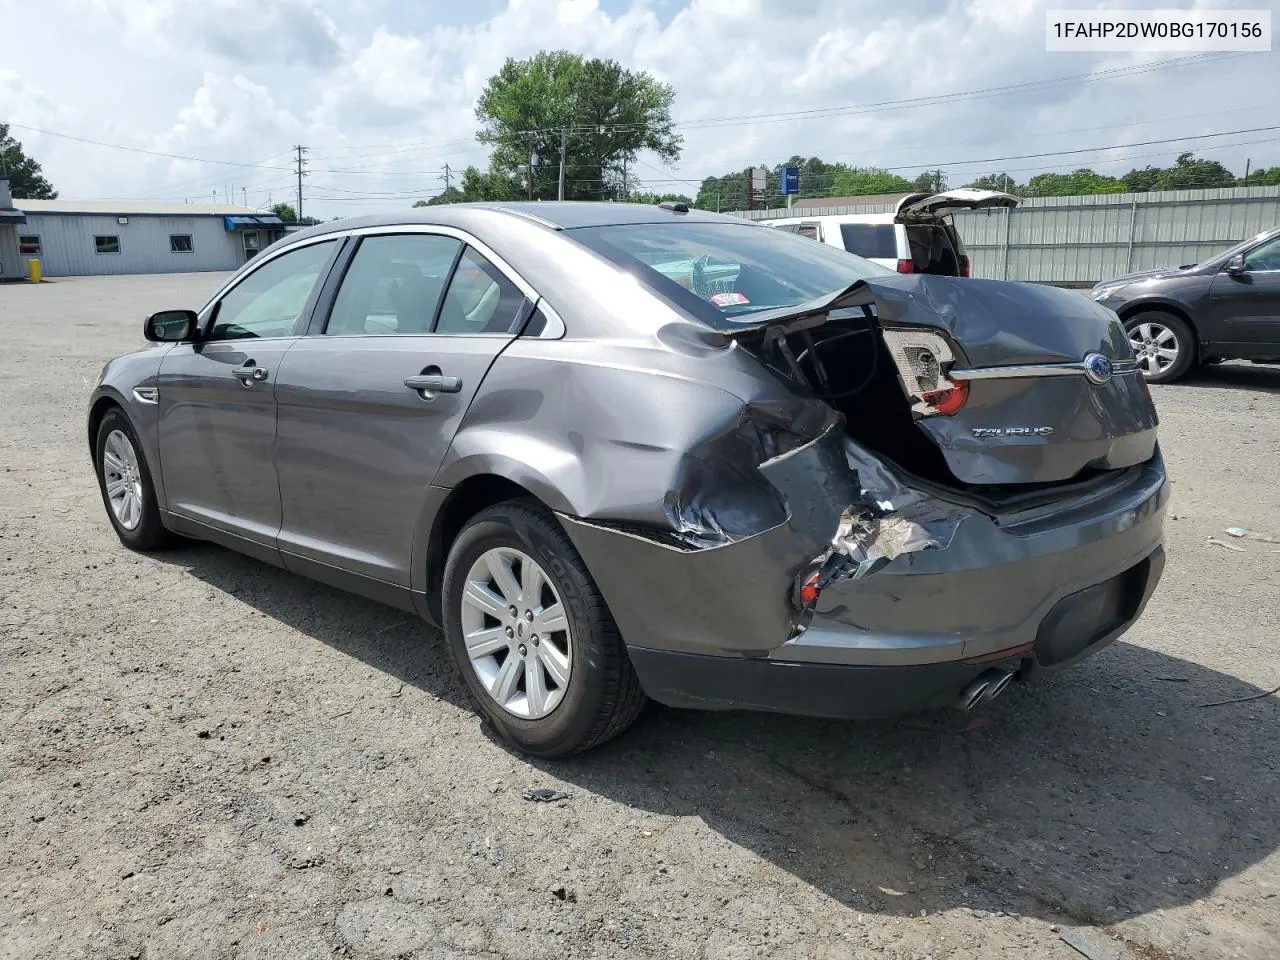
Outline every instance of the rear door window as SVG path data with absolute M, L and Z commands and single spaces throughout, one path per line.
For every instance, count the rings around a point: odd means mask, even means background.
M 896 260 L 898 256 L 895 228 L 894 224 L 867 224 L 847 223 L 840 225 L 841 237 L 845 248 L 848 252 L 871 259 L 887 259 Z
M 526 300 L 519 288 L 491 263 L 472 248 L 467 247 L 456 268 L 443 303 L 436 331 L 442 334 L 511 333 L 522 316 Z
M 418 335 L 429 333 L 450 271 L 462 245 L 461 241 L 447 236 L 427 234 L 376 235 L 364 238 L 349 267 L 333 306 L 325 333 L 331 335 Z

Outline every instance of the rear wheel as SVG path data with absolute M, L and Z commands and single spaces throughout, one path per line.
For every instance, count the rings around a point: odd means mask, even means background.
M 159 549 L 171 545 L 177 538 L 161 524 L 154 486 L 139 440 L 127 416 L 119 408 L 113 408 L 104 415 L 97 432 L 95 447 L 95 465 L 104 504 L 109 518 L 120 540 L 131 549 L 142 551 Z
M 444 575 L 442 606 L 449 649 L 470 694 L 482 714 L 505 740 L 527 753 L 546 758 L 566 756 L 599 744 L 623 732 L 637 717 L 646 701 L 611 615 L 582 560 L 555 518 L 534 500 L 518 500 L 498 504 L 479 513 L 461 530 L 450 551 Z
M 1125 328 L 1146 380 L 1151 383 L 1167 383 L 1182 377 L 1195 362 L 1195 336 L 1189 325 L 1179 317 L 1162 311 L 1144 311 L 1125 320 Z

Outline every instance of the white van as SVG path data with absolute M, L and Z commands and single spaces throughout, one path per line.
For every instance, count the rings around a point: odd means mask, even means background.
M 909 194 L 900 199 L 893 213 L 850 214 L 807 217 L 797 216 L 760 221 L 765 224 L 840 248 L 902 273 L 925 273 L 955 276 L 971 276 L 971 264 L 950 215 L 958 210 L 985 209 L 1016 206 L 1020 200 L 1011 194 L 966 188 L 942 192 Z

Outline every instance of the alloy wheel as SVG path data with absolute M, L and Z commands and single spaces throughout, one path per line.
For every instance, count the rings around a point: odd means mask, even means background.
M 1147 321 L 1134 325 L 1128 332 L 1129 339 L 1141 368 L 1147 376 L 1155 376 L 1163 373 L 1177 362 L 1181 347 L 1175 331 L 1160 323 Z
M 137 454 L 128 436 L 122 430 L 111 430 L 104 443 L 102 459 L 103 480 L 111 510 L 117 522 L 126 530 L 134 530 L 141 521 L 143 502 L 142 479 Z
M 536 720 L 549 715 L 560 703 L 569 685 L 573 656 L 568 621 L 558 594 L 540 565 L 521 550 L 503 547 L 488 550 L 475 561 L 468 572 L 461 602 L 461 626 L 468 659 L 482 687 L 503 710 L 521 719 Z

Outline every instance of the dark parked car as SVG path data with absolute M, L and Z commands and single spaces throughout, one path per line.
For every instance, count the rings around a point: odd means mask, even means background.
M 948 703 L 968 707 L 1103 648 L 1136 620 L 1162 573 L 1161 525 L 1167 494 L 1152 402 L 1115 315 L 1075 293 L 1030 285 L 896 273 L 767 226 L 666 206 L 571 204 L 457 205 L 323 224 L 287 237 L 244 266 L 201 311 L 167 311 L 148 318 L 145 335 L 158 345 L 109 362 L 91 397 L 87 433 L 109 518 L 127 547 L 155 549 L 181 535 L 210 541 L 418 614 L 443 628 L 452 657 L 480 710 L 511 743 L 542 757 L 582 750 L 625 730 L 648 697 L 673 705 L 866 718 Z
M 1093 289 L 1092 298 L 1119 314 L 1147 380 L 1154 383 L 1170 382 L 1186 374 L 1194 365 L 1241 358 L 1260 363 L 1280 363 L 1280 228 L 1254 237 L 1201 264 L 1142 272 L 1099 283 Z

